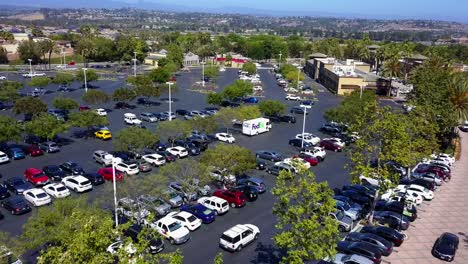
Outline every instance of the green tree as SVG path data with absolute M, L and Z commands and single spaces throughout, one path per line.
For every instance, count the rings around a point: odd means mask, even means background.
M 256 73 L 257 69 L 256 70 L 256 65 L 252 62 L 248 62 L 243 65 L 242 70 L 248 72 L 249 75 L 252 75 Z
M 28 115 L 36 115 L 43 112 L 46 112 L 48 108 L 46 104 L 38 98 L 34 97 L 24 97 L 22 98 L 17 100 L 13 108 L 13 113 L 17 114 L 17 115 L 22 113 Z
M 135 87 L 135 91 L 137 95 L 147 97 L 157 97 L 160 95 L 160 91 L 158 87 L 155 86 L 150 76 L 148 75 L 139 75 L 135 77 L 129 77 L 126 82 L 133 84 Z
M 223 93 L 223 97 L 230 99 L 232 99 L 240 97 L 244 97 L 253 93 L 253 85 L 249 82 L 248 82 L 241 80 L 236 80 L 235 82 L 224 89 Z
M 73 74 L 66 73 L 62 73 L 58 72 L 54 78 L 52 79 L 52 83 L 57 84 L 65 85 L 69 85 L 75 80 L 75 76 L 71 75 Z
M 73 113 L 70 115 L 69 122 L 72 126 L 77 127 L 84 128 L 88 128 L 88 129 L 93 126 L 101 126 L 106 125 L 109 123 L 107 118 L 106 117 L 97 115 L 94 111 L 83 111 L 85 112 L 81 112 Z
M 170 61 L 174 62 L 178 67 L 179 68 L 182 66 L 183 62 L 184 55 L 182 50 L 179 46 L 175 44 L 172 44 L 167 47 L 168 54 L 167 55 L 167 59 Z
M 257 118 L 261 117 L 261 112 L 258 106 L 254 105 L 249 105 L 245 106 L 242 106 L 236 109 L 237 113 L 237 118 L 241 120 L 248 120 Z
M 87 69 L 89 70 L 86 70 L 86 82 L 89 83 L 93 81 L 95 81 L 99 79 L 99 77 L 96 71 L 91 69 Z M 85 77 L 84 71 L 82 70 L 80 70 L 77 72 L 76 79 L 79 81 L 84 83 Z
M 151 71 L 150 76 L 153 81 L 157 83 L 165 83 L 170 80 L 171 74 L 167 69 L 163 68 L 158 68 Z
M 4 82 L 0 82 L 0 101 L 7 102 L 14 102 L 18 99 L 20 98 L 19 92 L 18 90 L 24 85 L 20 82 L 12 81 L 2 81 Z
M 28 86 L 33 87 L 45 87 L 51 83 L 51 79 L 48 77 L 43 76 L 39 76 L 39 77 L 32 78 L 32 79 L 29 83 L 28 81 Z
M 93 37 L 88 37 L 82 36 L 78 41 L 75 47 L 75 51 L 82 56 L 84 64 L 86 67 L 88 64 L 88 60 L 95 54 L 96 50 L 96 46 L 94 42 Z
M 47 53 L 47 59 L 49 67 L 49 71 L 51 68 L 51 57 L 53 52 L 56 51 L 55 44 L 56 43 L 52 40 L 48 39 L 44 40 L 39 42 L 39 46 L 41 50 L 44 55 L 44 59 L 45 61 L 45 56 Z
M 35 37 L 45 37 L 44 33 L 43 32 L 40 28 L 34 27 L 31 32 L 31 34 Z
M 218 130 L 219 126 L 215 117 L 211 116 L 203 118 L 197 117 L 196 117 L 188 121 L 192 129 L 195 130 L 205 133 L 209 133 L 208 134 L 216 132 Z
M 0 47 L 0 64 L 8 64 L 9 60 L 7 54 L 8 56 L 8 54 L 6 49 L 2 47 Z
M 116 150 L 128 151 L 129 150 L 141 150 L 154 144 L 158 142 L 158 137 L 149 130 L 147 129 L 135 127 L 128 127 L 119 131 L 115 137 L 113 141 L 114 146 Z
M 212 148 L 207 149 L 201 156 L 200 161 L 206 166 L 218 168 L 222 169 L 226 169 L 226 176 L 229 174 L 240 175 L 246 171 L 252 169 L 254 169 L 256 165 L 256 161 L 255 157 L 250 150 L 236 145 L 219 144 Z
M 464 120 L 468 120 L 468 78 L 461 74 L 454 74 L 451 79 L 447 87 L 450 95 L 450 101 L 456 113 L 456 114 L 459 123 Z
M 222 126 L 222 127 L 226 129 L 226 132 L 229 132 L 229 128 L 233 126 L 233 120 L 237 119 L 238 117 L 238 113 L 235 109 L 231 108 L 222 108 L 215 116 L 218 121 Z
M 3 40 L 10 41 L 8 42 L 14 41 L 14 36 L 11 32 L 5 31 L 0 31 L 0 38 L 5 39 Z
M 167 140 L 172 144 L 172 140 L 185 138 L 189 135 L 192 130 L 192 127 L 191 127 L 189 122 L 186 122 L 182 120 L 177 119 L 166 122 L 163 122 L 158 124 L 155 131 L 156 134 L 159 138 Z
M 336 205 L 333 197 L 333 192 L 329 187 L 326 181 L 318 183 L 313 173 L 304 169 L 299 172 L 299 175 L 295 175 L 291 172 L 282 171 L 277 178 L 275 186 L 272 190 L 273 194 L 277 199 L 273 207 L 273 213 L 277 218 L 278 222 L 276 225 L 277 233 L 273 238 L 276 244 L 287 252 L 280 263 L 300 264 L 311 260 L 322 259 L 326 257 L 333 257 L 336 252 L 336 244 L 339 240 L 338 222 L 330 215 L 336 211 Z
M 69 128 L 63 121 L 59 120 L 55 117 L 47 113 L 41 113 L 36 116 L 30 121 L 25 123 L 25 131 L 30 134 L 45 138 L 49 140 L 51 139 L 60 133 L 64 132 Z
M 95 105 L 101 104 L 109 101 L 110 100 L 110 96 L 104 92 L 99 90 L 90 90 L 82 96 L 82 99 L 86 104 Z
M 401 76 L 401 71 L 402 71 L 400 62 L 399 62 L 398 58 L 392 58 L 390 59 L 385 61 L 383 67 L 383 72 L 382 72 L 385 77 L 394 78 L 392 77 L 397 77 Z
M 204 66 L 204 76 L 210 79 L 211 80 L 215 79 L 219 74 L 219 66 L 214 65 Z
M 215 256 L 214 262 L 212 263 L 217 264 L 222 264 L 224 263 L 223 258 L 223 254 L 224 253 L 220 252 Z
M 21 60 L 25 63 L 29 64 L 28 58 L 29 59 L 31 59 L 31 63 L 34 64 L 38 64 L 41 60 L 41 52 L 40 48 L 38 44 L 32 40 L 24 40 L 26 41 L 22 41 L 18 46 L 18 49 L 17 49 Z
M 262 113 L 267 116 L 271 116 L 280 115 L 285 112 L 286 106 L 286 105 L 276 100 L 264 100 L 259 103 L 259 108 Z
M 79 106 L 79 104 L 74 100 L 70 98 L 59 97 L 55 97 L 57 98 L 54 98 L 53 103 L 54 108 L 64 110 L 70 110 L 77 109 Z
M 115 90 L 114 91 L 112 97 L 114 101 L 130 101 L 136 98 L 137 94 L 135 90 L 127 88 L 119 88 Z
M 223 95 L 222 93 L 210 92 L 207 96 L 207 103 L 211 105 L 220 105 L 223 101 Z
M 14 141 L 16 142 L 20 140 L 21 138 L 21 128 L 16 119 L 13 118 L 8 116 L 0 115 L 0 142 Z

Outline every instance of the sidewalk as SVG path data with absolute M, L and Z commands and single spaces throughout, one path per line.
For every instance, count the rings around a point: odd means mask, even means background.
M 408 238 L 400 247 L 394 249 L 394 253 L 387 258 L 384 258 L 383 263 L 401 264 L 416 264 L 447 263 L 432 256 L 431 251 L 433 245 L 436 239 L 444 232 L 449 232 L 458 235 L 460 243 L 453 263 L 468 264 L 468 133 L 460 132 L 462 147 L 462 154 L 460 160 L 455 163 L 452 167 L 452 178 L 450 182 L 443 184 L 435 194 L 433 201 L 425 202 L 418 208 L 418 219 L 412 223 L 407 232 Z

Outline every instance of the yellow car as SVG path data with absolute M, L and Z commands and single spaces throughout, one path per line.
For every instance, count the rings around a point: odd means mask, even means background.
M 96 132 L 95 133 L 96 138 L 104 140 L 107 140 L 112 139 L 112 135 L 110 131 L 106 130 L 100 130 Z

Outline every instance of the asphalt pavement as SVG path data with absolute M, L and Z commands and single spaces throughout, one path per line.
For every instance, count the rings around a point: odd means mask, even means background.
M 231 209 L 226 215 L 218 217 L 215 222 L 203 226 L 191 234 L 191 239 L 185 244 L 178 246 L 172 246 L 167 242 L 165 252 L 181 248 L 186 263 L 211 263 L 217 253 L 223 251 L 225 263 L 278 263 L 281 255 L 272 238 L 276 232 L 275 227 L 276 220 L 272 212 L 272 206 L 276 200 L 268 190 L 255 202 L 238 209 Z M 29 157 L 0 166 L 0 172 L 4 179 L 15 176 L 23 177 L 23 172 L 30 167 L 41 168 L 46 165 L 59 164 L 71 160 L 77 162 L 87 171 L 95 171 L 100 167 L 92 159 L 93 151 L 100 149 L 109 151 L 113 149 L 112 141 L 105 142 L 95 139 L 79 139 L 71 137 L 74 129 L 60 136 L 70 139 L 70 143 L 62 148 L 61 152 L 54 154 L 48 154 L 38 157 Z M 262 150 L 276 150 L 287 156 L 297 153 L 297 149 L 288 145 L 288 140 L 297 134 L 302 133 L 302 115 L 296 115 L 297 123 L 293 124 L 281 123 L 274 123 L 271 131 L 257 136 L 250 137 L 234 133 L 237 144 L 255 151 Z M 176 99 L 172 106 L 173 111 L 180 108 L 188 110 L 201 110 L 208 106 L 206 102 L 206 94 L 190 90 L 192 84 L 201 79 L 201 69 L 192 69 L 191 72 L 180 74 L 177 78 L 178 89 L 174 89 L 172 96 Z M 226 230 L 239 223 L 248 223 L 256 225 L 260 228 L 261 233 L 258 241 L 245 248 L 240 252 L 232 253 L 224 252 L 218 245 L 220 235 Z M 318 181 L 327 181 L 331 188 L 340 187 L 349 181 L 349 174 L 344 167 L 348 160 L 345 153 L 328 152 L 325 161 L 311 169 L 316 175 Z M 336 106 L 340 102 L 341 98 L 332 94 L 318 84 L 308 79 L 306 83 L 321 91 L 316 94 L 317 100 L 306 119 L 306 132 L 314 133 L 321 137 L 325 136 L 317 131 L 324 122 L 323 114 L 326 109 Z M 142 112 L 153 112 L 168 111 L 168 103 L 161 101 L 161 105 L 154 107 L 145 107 L 139 106 L 133 110 L 113 110 L 108 113 L 110 132 L 115 133 L 124 126 L 123 114 L 129 111 L 138 115 Z M 260 75 L 264 89 L 264 99 L 274 99 L 282 101 L 288 105 L 288 109 L 300 103 L 284 100 L 285 93 L 281 87 L 277 86 L 274 75 L 267 70 L 259 70 Z M 31 213 L 19 216 L 13 216 L 2 209 L 5 218 L 1 222 L 0 230 L 16 235 L 21 233 L 23 225 L 30 215 L 36 213 L 36 209 Z M 81 97 L 84 92 L 83 88 L 67 93 L 56 92 L 58 85 L 50 85 L 46 88 L 50 92 L 40 97 L 52 108 L 52 99 L 59 95 L 72 98 L 81 103 Z M 92 83 L 98 86 L 100 90 L 110 93 L 117 88 L 125 86 L 123 77 L 112 80 L 100 80 Z M 219 91 L 237 79 L 237 69 L 228 69 L 217 78 L 217 83 Z M 265 179 L 268 188 L 274 187 L 275 177 L 259 171 L 253 171 L 248 174 Z M 103 189 L 108 187 L 101 185 L 88 194 L 93 198 L 111 199 Z M 10 79 L 26 81 L 23 77 L 10 73 L 4 74 Z M 103 105 L 91 107 L 113 109 L 114 102 L 110 102 Z M 79 88 L 82 84 L 75 81 L 71 88 Z M 149 129 L 153 129 L 157 124 L 151 124 L 145 123 Z M 9 110 L 1 112 L 2 114 L 13 115 Z M 162 94 L 160 98 L 167 98 L 167 94 Z M 25 92 L 33 88 L 25 87 Z M 144 173 L 135 177 L 145 177 Z

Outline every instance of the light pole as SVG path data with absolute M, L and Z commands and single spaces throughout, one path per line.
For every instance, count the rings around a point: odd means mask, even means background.
M 302 106 L 304 109 L 303 123 L 302 134 L 301 149 L 303 149 L 304 141 L 305 129 L 305 125 L 307 112 L 307 108 L 311 108 L 311 106 L 302 105 L 304 106 Z
M 118 224 L 118 219 L 117 206 L 118 208 L 117 198 L 116 187 L 115 164 L 120 162 L 123 161 L 119 158 L 114 158 L 113 156 L 112 161 L 112 167 L 113 185 L 114 204 L 115 223 L 117 228 Z
M 360 99 L 362 99 L 363 88 L 363 84 L 361 84 L 360 87 Z
M 279 58 L 278 69 L 282 68 L 281 67 L 281 61 L 282 55 L 281 50 L 279 54 Z
M 87 88 L 88 90 L 87 86 L 87 82 L 86 75 L 87 68 L 83 68 L 84 76 L 85 91 L 87 94 Z
M 299 85 L 300 73 L 301 67 L 299 67 L 301 66 L 297 67 L 298 71 L 297 80 L 297 90 L 299 90 Z
M 169 85 L 169 116 L 168 118 L 170 122 L 172 119 L 172 106 L 171 91 L 171 86 L 173 83 L 171 82 L 167 82 L 165 83 Z
M 30 67 L 30 74 L 31 80 L 33 78 L 32 71 L 32 59 L 28 59 Z
M 204 68 L 205 62 L 200 63 L 202 64 L 202 85 L 204 88 L 205 84 L 204 71 Z
M 60 57 L 61 55 L 60 59 L 61 57 L 61 65 L 64 65 L 66 63 L 62 62 L 63 58 L 62 58 L 64 55 L 64 47 L 61 47 Z
M 136 56 L 137 52 L 135 50 L 134 55 L 134 60 L 133 58 L 134 64 L 134 77 L 136 77 L 136 64 L 137 60 Z

